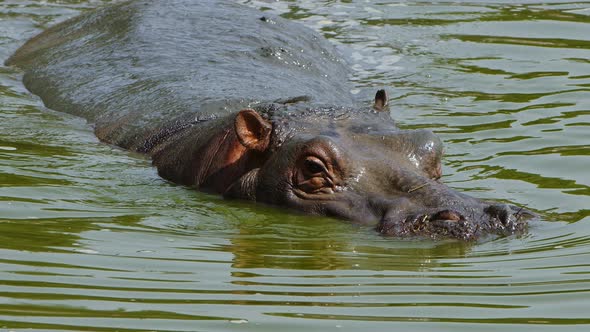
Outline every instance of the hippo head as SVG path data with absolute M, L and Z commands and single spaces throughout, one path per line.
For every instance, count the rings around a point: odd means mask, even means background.
M 384 235 L 402 237 L 412 236 L 449 237 L 471 240 L 488 233 L 505 235 L 522 232 L 526 226 L 525 218 L 530 213 L 509 205 L 486 202 L 455 191 L 440 181 L 443 147 L 439 138 L 429 130 L 399 130 L 386 111 L 316 108 L 311 110 L 275 112 L 266 119 L 254 110 L 243 110 L 236 116 L 235 127 L 238 139 L 245 147 L 262 152 L 265 156 L 259 167 L 252 169 L 232 184 L 225 192 L 225 196 L 259 201 L 291 208 L 313 214 L 330 216 L 375 225 L 377 230 Z
M 441 182 L 441 160 L 443 149 L 440 139 L 429 130 L 400 130 L 387 112 L 380 112 L 386 102 L 386 96 L 377 93 L 375 108 L 358 109 L 325 107 L 311 107 L 302 103 L 260 105 L 204 124 L 184 125 L 178 132 L 166 130 L 165 133 L 174 132 L 173 137 L 150 151 L 160 175 L 172 181 L 220 193 L 226 197 L 252 200 L 290 208 L 312 214 L 329 216 L 374 225 L 379 232 L 387 236 L 405 237 L 420 236 L 437 238 L 448 237 L 470 240 L 485 234 L 512 234 L 522 232 L 526 227 L 525 218 L 529 212 L 504 204 L 486 202 L 455 191 Z

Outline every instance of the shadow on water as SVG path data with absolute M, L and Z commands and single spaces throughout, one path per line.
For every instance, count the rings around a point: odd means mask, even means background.
M 418 271 L 437 266 L 436 257 L 465 257 L 473 243 L 449 240 L 437 242 L 422 239 L 404 240 L 394 240 L 379 236 L 369 226 L 351 225 L 342 221 L 316 217 L 308 217 L 302 218 L 298 215 L 279 213 L 275 208 L 266 208 L 238 221 L 236 225 L 238 232 L 232 236 L 230 244 L 223 249 L 233 254 L 232 267 L 239 269 L 254 269 L 263 268 L 272 269 L 334 271 L 359 269 L 378 271 L 393 268 L 408 271 Z

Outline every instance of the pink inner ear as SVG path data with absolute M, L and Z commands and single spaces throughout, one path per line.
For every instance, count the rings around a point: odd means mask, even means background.
M 241 144 L 247 148 L 260 151 L 264 151 L 267 147 L 269 143 L 272 126 L 255 111 L 251 109 L 247 109 L 240 111 L 236 116 L 235 123 L 235 128 L 236 134 Z

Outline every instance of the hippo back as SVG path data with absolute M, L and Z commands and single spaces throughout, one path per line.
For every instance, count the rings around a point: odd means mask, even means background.
M 278 100 L 308 100 L 321 103 L 348 105 L 352 103 L 349 91 L 347 68 L 324 39 L 309 29 L 277 17 L 271 17 L 256 10 L 227 1 L 207 0 L 175 0 L 171 1 L 141 0 L 126 2 L 87 13 L 53 27 L 27 42 L 6 63 L 24 68 L 24 82 L 28 89 L 40 96 L 48 107 L 84 117 L 95 124 L 96 134 L 101 140 L 127 148 L 137 149 L 141 142 L 158 130 L 189 119 L 215 117 L 250 105 Z

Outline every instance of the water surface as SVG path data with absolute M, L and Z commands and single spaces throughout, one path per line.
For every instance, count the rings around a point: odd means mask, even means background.
M 354 69 L 355 95 L 359 103 L 369 103 L 376 89 L 386 87 L 391 95 L 391 114 L 403 128 L 427 128 L 436 131 L 446 142 L 445 183 L 476 196 L 524 205 L 542 215 L 525 236 L 490 239 L 477 243 L 385 239 L 370 230 L 335 220 L 296 215 L 273 208 L 229 201 L 162 181 L 144 157 L 97 142 L 90 125 L 78 118 L 47 109 L 22 87 L 19 70 L 0 66 L 0 330 L 67 331 L 394 331 L 586 331 L 590 326 L 590 178 L 588 174 L 590 147 L 590 2 L 481 1 L 459 2 L 404 1 L 392 2 L 364 1 L 240 1 L 316 29 L 332 41 Z M 0 0 L 0 57 L 2 61 L 27 39 L 50 25 L 110 1 L 62 1 Z

